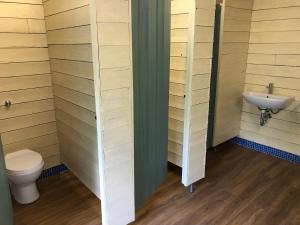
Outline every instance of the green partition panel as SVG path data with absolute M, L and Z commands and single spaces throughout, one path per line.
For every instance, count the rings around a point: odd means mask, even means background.
M 212 63 L 211 76 L 210 93 L 209 112 L 208 125 L 207 144 L 207 148 L 211 148 L 216 146 L 213 145 L 214 134 L 215 116 L 216 97 L 217 87 L 218 74 L 219 62 L 220 35 L 221 29 L 221 21 L 222 7 L 221 3 L 216 5 L 215 16 L 214 36 L 213 53 Z
M 10 194 L 8 182 L 6 174 L 6 172 L 3 154 L 3 150 L 1 140 L 1 136 L 0 138 L 0 224 L 7 225 L 13 225 L 13 212 L 12 207 Z
M 166 178 L 167 170 L 168 134 L 168 107 L 169 85 L 170 51 L 170 0 L 132 0 L 132 15 L 133 37 L 133 71 L 134 93 L 134 108 L 135 162 L 135 199 L 137 208 L 145 201 Z

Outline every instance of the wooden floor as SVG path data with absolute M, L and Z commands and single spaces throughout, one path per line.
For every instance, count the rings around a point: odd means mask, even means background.
M 14 209 L 14 217 L 15 221 L 14 225 L 100 225 L 100 202 L 82 183 L 69 172 L 64 172 L 63 174 L 57 175 L 38 182 L 38 186 L 41 194 L 40 199 L 36 202 L 32 204 L 24 206 L 19 204 L 14 201 L 13 203 Z
M 219 147 L 217 152 L 209 152 L 207 159 L 207 178 L 195 184 L 195 191 L 192 195 L 181 185 L 179 172 L 173 169 L 169 171 L 167 180 L 137 213 L 137 220 L 131 225 L 300 225 L 300 166 L 259 153 L 244 149 L 238 146 L 227 143 Z M 88 225 L 101 224 L 98 218 L 100 210 L 99 201 L 71 175 L 67 173 L 57 177 L 53 177 L 39 183 L 42 195 L 40 200 L 35 204 L 27 206 L 21 206 L 15 203 L 15 225 Z

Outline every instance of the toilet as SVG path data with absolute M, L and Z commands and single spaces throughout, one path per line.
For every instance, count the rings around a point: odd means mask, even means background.
M 6 155 L 5 158 L 6 169 L 8 178 L 10 184 L 11 192 L 16 201 L 22 204 L 27 204 L 31 203 L 35 201 L 39 198 L 39 192 L 36 185 L 36 181 L 41 174 L 44 164 L 42 156 L 38 153 L 28 149 L 25 149 L 20 151 L 14 152 Z

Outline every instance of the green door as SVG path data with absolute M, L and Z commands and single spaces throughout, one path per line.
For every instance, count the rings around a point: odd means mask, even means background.
M 4 161 L 2 145 L 1 141 L 1 137 L 0 140 L 0 224 L 7 225 L 13 225 L 13 215 L 11 201 L 9 188 Z
M 137 208 L 145 201 L 166 178 L 167 170 L 168 134 L 168 113 L 169 79 L 170 49 L 170 0 L 132 0 L 132 15 L 133 37 L 133 70 L 134 92 L 134 108 L 135 162 L 135 202 Z

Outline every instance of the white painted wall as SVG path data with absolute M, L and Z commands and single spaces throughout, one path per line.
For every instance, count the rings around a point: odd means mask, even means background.
M 290 1 L 276 0 L 272 1 L 264 0 L 254 0 L 248 57 L 245 86 L 245 91 L 250 91 L 267 92 L 266 85 L 271 82 L 275 83 L 274 93 L 280 95 L 295 96 L 297 101 L 288 108 L 276 115 L 262 128 L 259 124 L 259 111 L 248 103 L 244 102 L 242 110 L 242 119 L 240 131 L 240 137 L 298 155 L 300 155 L 300 108 L 299 104 L 300 98 L 300 41 L 299 37 L 300 23 L 300 1 Z
M 178 166 L 182 167 L 183 144 L 184 122 L 184 104 L 185 100 L 184 98 L 186 83 L 187 72 L 188 50 L 189 33 L 190 11 L 193 0 L 173 0 L 171 3 L 171 36 L 170 69 L 169 113 L 169 123 L 168 146 L 168 160 L 172 163 Z
M 249 44 L 251 20 L 253 0 L 243 1 L 226 1 L 223 5 L 223 14 L 220 46 L 219 69 L 217 85 L 216 103 L 215 110 L 214 138 L 213 143 L 216 146 L 231 139 L 239 134 L 241 120 L 242 114 L 241 110 L 243 102 L 242 94 L 244 90 L 244 86 L 246 74 L 248 52 Z
M 38 152 L 43 156 L 45 163 L 45 168 L 56 166 L 60 164 L 60 157 L 55 115 L 48 49 L 47 37 L 46 33 L 43 6 L 41 0 L 17 0 L 13 1 L 5 0 L 0 2 L 0 132 L 2 139 L 5 154 L 28 148 Z M 4 102 L 9 99 L 12 103 L 11 109 L 5 108 Z
M 91 6 L 91 24 L 93 51 L 94 73 L 96 100 L 98 147 L 101 197 L 102 220 L 104 225 L 120 225 L 127 224 L 133 221 L 135 217 L 134 184 L 134 161 L 133 138 L 133 89 L 132 66 L 131 33 L 131 2 L 127 0 L 90 0 Z
M 189 29 L 188 56 L 188 64 L 186 86 L 185 92 L 186 96 L 185 100 L 184 125 L 183 158 L 183 166 L 182 183 L 187 186 L 205 177 L 206 151 L 206 143 L 208 123 L 209 98 L 211 70 L 212 52 L 214 27 L 215 9 L 215 1 L 207 0 L 198 0 L 191 3 L 191 15 Z
M 96 131 L 94 86 L 91 41 L 89 4 L 88 0 L 48 0 L 43 2 L 44 7 L 48 42 L 49 46 L 51 72 L 54 90 L 55 112 L 57 123 L 58 135 L 60 143 L 61 157 L 62 161 L 96 196 L 100 197 L 97 142 Z

